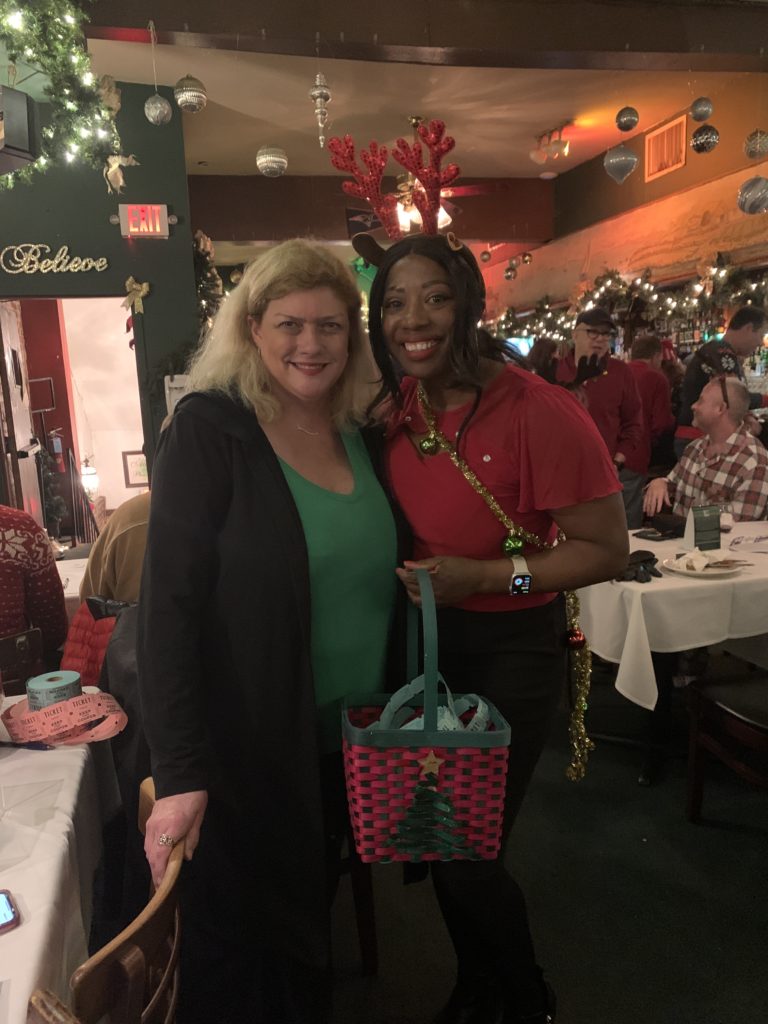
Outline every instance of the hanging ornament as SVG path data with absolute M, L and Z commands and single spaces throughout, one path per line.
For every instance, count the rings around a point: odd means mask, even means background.
M 603 163 L 607 174 L 618 184 L 622 184 L 626 179 L 636 168 L 638 161 L 638 157 L 626 144 L 621 144 L 608 150 L 605 155 Z
M 161 126 L 168 123 L 172 116 L 172 108 L 170 102 L 159 94 L 158 90 L 155 55 L 156 35 L 154 22 L 150 20 L 147 25 L 150 33 L 151 54 L 152 58 L 155 93 L 147 99 L 144 105 L 145 116 L 150 123 L 156 126 Z
M 259 171 L 264 175 L 270 177 L 277 177 L 282 175 L 286 172 L 288 164 L 287 156 L 284 150 L 278 147 L 268 146 L 263 146 L 258 151 L 256 157 L 256 164 Z
M 180 79 L 174 87 L 174 94 L 177 104 L 182 111 L 193 113 L 200 112 L 207 104 L 207 94 L 205 86 L 199 79 L 189 75 Z
M 761 176 L 755 176 L 745 181 L 739 189 L 737 201 L 739 209 L 748 214 L 768 213 L 768 179 Z
M 507 280 L 511 280 L 517 277 L 517 272 L 516 268 L 512 266 L 508 266 L 504 272 L 504 278 Z
M 432 432 L 420 440 L 419 445 L 421 452 L 425 455 L 434 455 L 438 453 L 440 449 L 440 445 L 438 440 Z
M 711 152 L 718 144 L 720 140 L 719 132 L 713 125 L 705 124 L 695 130 L 690 141 L 691 148 L 698 154 L 707 153 Z
M 583 632 L 580 628 L 573 628 L 568 630 L 566 639 L 566 643 L 569 649 L 579 650 L 585 647 L 586 643 L 586 638 Z
M 756 129 L 745 138 L 744 149 L 746 156 L 751 159 L 761 159 L 768 156 L 768 132 L 761 129 Z
M 631 106 L 626 106 L 619 110 L 615 117 L 616 124 L 620 131 L 625 132 L 630 131 L 636 127 L 639 121 L 639 115 L 637 109 Z
M 510 558 L 521 552 L 524 546 L 524 542 L 522 538 L 513 533 L 509 533 L 502 543 L 502 550 L 505 556 L 510 557 Z
M 533 260 L 533 255 L 529 252 L 523 252 L 520 258 L 521 262 L 525 265 L 531 264 Z
M 230 281 L 235 286 L 241 282 L 243 276 L 243 272 L 238 268 L 232 269 L 229 275 Z
M 318 138 L 320 147 L 324 149 L 325 141 L 325 130 L 328 119 L 328 114 L 327 105 L 332 99 L 331 92 L 329 88 L 324 74 L 318 72 L 315 77 L 315 84 L 308 94 L 315 104 L 315 117 L 318 128 Z
M 691 104 L 689 111 L 691 118 L 697 122 L 704 122 L 713 114 L 713 105 L 711 100 L 707 97 L 702 96 L 694 100 Z
M 491 257 L 491 253 L 487 250 L 483 250 L 480 254 L 481 261 L 485 263 L 490 261 Z
M 144 105 L 144 110 L 145 116 L 150 123 L 156 126 L 161 126 L 168 123 L 172 117 L 172 107 L 169 101 L 158 93 L 156 93 L 147 99 Z

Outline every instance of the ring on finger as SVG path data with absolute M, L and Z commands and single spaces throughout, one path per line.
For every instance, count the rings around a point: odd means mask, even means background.
M 175 845 L 176 840 L 168 833 L 162 833 L 157 840 L 158 844 L 162 846 L 167 846 L 171 847 Z

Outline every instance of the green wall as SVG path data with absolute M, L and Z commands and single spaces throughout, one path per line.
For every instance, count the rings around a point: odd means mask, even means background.
M 120 83 L 123 104 L 116 118 L 124 154 L 134 154 L 141 165 L 124 169 L 126 188 L 121 196 L 109 195 L 101 170 L 85 167 L 54 168 L 35 178 L 33 184 L 0 192 L 0 250 L 27 242 L 48 245 L 52 256 L 65 244 L 70 255 L 107 258 L 110 266 L 102 272 L 11 274 L 0 267 L 0 299 L 43 297 L 62 298 L 116 295 L 118 304 L 125 295 L 128 276 L 149 284 L 152 292 L 144 299 L 144 315 L 134 315 L 134 337 L 144 433 L 149 453 L 154 448 L 165 409 L 161 378 L 176 352 L 196 339 L 198 332 L 192 242 L 182 130 L 182 115 L 173 102 L 172 90 L 161 87 L 160 92 L 174 104 L 172 122 L 159 128 L 148 123 L 143 112 L 144 101 L 154 91 L 152 86 Z M 119 226 L 110 224 L 109 216 L 118 212 L 118 202 L 167 204 L 169 212 L 179 218 L 168 239 L 122 239 Z

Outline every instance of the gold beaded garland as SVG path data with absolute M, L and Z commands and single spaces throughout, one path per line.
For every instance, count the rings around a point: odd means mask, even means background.
M 565 774 L 570 781 L 580 781 L 585 775 L 589 752 L 595 748 L 587 734 L 584 719 L 587 708 L 591 682 L 592 657 L 590 648 L 579 624 L 579 600 L 576 591 L 567 591 L 565 595 L 568 632 L 566 639 L 571 669 L 571 680 L 573 688 L 573 703 L 569 725 L 572 758 Z M 439 429 L 423 385 L 418 383 L 417 396 L 421 413 L 427 426 L 427 434 L 419 443 L 420 452 L 429 456 L 445 452 L 473 489 L 483 500 L 493 514 L 508 532 L 502 543 L 503 554 L 510 558 L 521 551 L 526 543 L 541 549 L 552 549 L 564 536 L 560 534 L 555 542 L 547 543 L 514 522 L 505 512 L 451 443 Z

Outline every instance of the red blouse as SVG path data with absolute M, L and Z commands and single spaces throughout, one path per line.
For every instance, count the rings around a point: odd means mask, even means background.
M 488 385 L 462 437 L 460 454 L 514 522 L 548 542 L 558 533 L 550 512 L 606 496 L 621 489 L 609 454 L 591 418 L 571 394 L 511 364 Z M 404 405 L 393 414 L 388 431 L 387 466 L 391 487 L 414 532 L 414 559 L 450 554 L 489 561 L 503 557 L 501 545 L 507 532 L 445 453 L 422 457 L 409 438 L 409 431 L 422 435 L 427 429 L 419 409 L 414 378 L 403 379 Z M 471 611 L 506 611 L 545 604 L 554 598 L 553 592 L 511 597 L 507 594 L 473 595 L 458 606 Z M 438 426 L 447 437 L 453 438 L 472 405 L 437 415 Z M 537 549 L 526 546 L 525 554 Z

